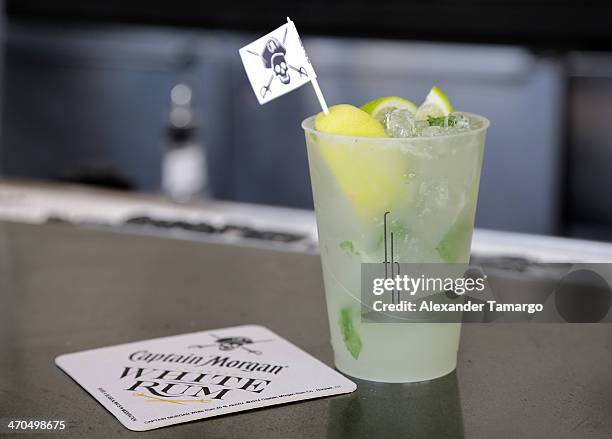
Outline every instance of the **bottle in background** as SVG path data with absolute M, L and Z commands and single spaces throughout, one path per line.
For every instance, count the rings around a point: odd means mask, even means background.
M 162 189 L 164 193 L 177 202 L 186 202 L 198 198 L 208 198 L 207 164 L 204 145 L 199 142 L 196 135 L 198 129 L 195 119 L 195 114 L 192 103 L 192 88 L 185 84 L 179 83 L 172 88 L 167 134 L 167 142 L 162 163 Z

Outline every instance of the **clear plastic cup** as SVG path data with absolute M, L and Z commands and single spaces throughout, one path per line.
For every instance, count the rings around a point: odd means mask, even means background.
M 333 135 L 317 131 L 314 127 L 314 115 L 302 123 L 306 139 L 332 345 L 337 368 L 348 375 L 367 380 L 385 382 L 412 382 L 434 379 L 455 370 L 461 323 L 362 323 L 361 318 L 361 263 L 383 262 L 384 258 L 384 218 L 387 213 L 388 228 L 394 235 L 394 261 L 402 263 L 468 263 L 486 133 L 490 121 L 480 116 L 467 113 L 472 127 L 469 131 L 433 137 L 399 138 L 371 138 Z

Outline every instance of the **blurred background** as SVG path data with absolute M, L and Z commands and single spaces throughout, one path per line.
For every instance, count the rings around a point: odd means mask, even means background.
M 321 1 L 297 2 L 235 0 L 231 2 L 103 0 L 4 0 L 0 27 L 3 42 L 0 172 L 3 177 L 83 183 L 131 191 L 158 193 L 168 189 L 169 153 L 188 150 L 197 196 L 277 206 L 311 208 L 312 203 L 301 120 L 319 110 L 311 87 L 304 87 L 260 108 L 239 59 L 237 49 L 282 24 L 287 14 L 296 22 L 328 102 L 357 104 L 388 94 L 400 95 L 419 103 L 434 83 L 446 91 L 456 108 L 486 115 L 492 122 L 487 143 L 476 225 L 483 228 L 612 241 L 612 131 L 607 129 L 612 113 L 612 4 L 604 1 L 502 0 Z

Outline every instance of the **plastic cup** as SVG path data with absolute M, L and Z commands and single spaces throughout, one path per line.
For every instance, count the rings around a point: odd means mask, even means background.
M 394 234 L 394 261 L 402 263 L 468 263 L 486 133 L 490 121 L 480 116 L 467 114 L 473 127 L 468 131 L 433 137 L 399 138 L 371 138 L 331 135 L 314 129 L 314 116 L 303 121 L 307 147 L 332 345 L 336 367 L 342 372 L 361 379 L 383 382 L 412 382 L 434 379 L 455 370 L 461 323 L 366 323 L 361 321 L 361 264 L 384 261 L 383 222 L 386 213 L 388 230 Z

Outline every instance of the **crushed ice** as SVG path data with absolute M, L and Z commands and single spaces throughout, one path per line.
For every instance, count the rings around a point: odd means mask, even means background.
M 455 112 L 445 117 L 437 118 L 433 118 L 423 121 L 418 121 L 414 118 L 414 114 L 408 110 L 402 109 L 395 109 L 386 114 L 384 122 L 386 133 L 389 137 L 403 138 L 414 137 L 431 137 L 447 135 L 464 132 L 470 130 L 470 119 L 460 112 Z

